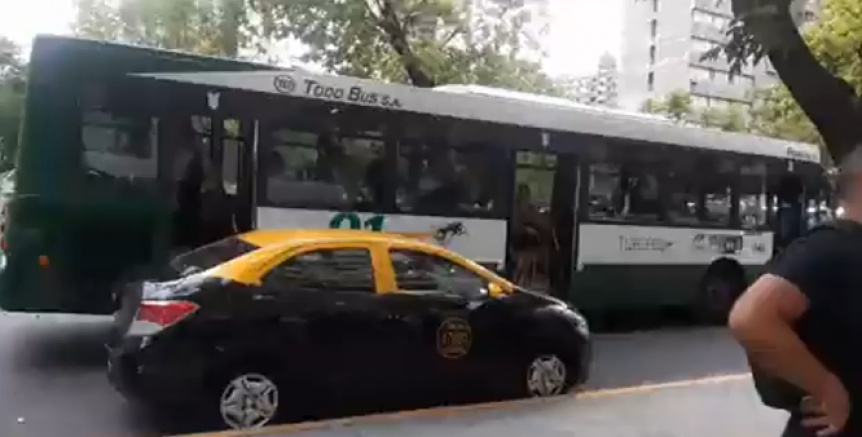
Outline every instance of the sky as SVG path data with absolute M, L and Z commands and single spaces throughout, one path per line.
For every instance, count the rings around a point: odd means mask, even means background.
M 598 59 L 605 51 L 618 57 L 621 45 L 622 15 L 622 0 L 550 0 L 550 33 L 545 41 L 549 57 L 544 62 L 546 71 L 553 75 L 580 75 L 591 74 L 596 70 Z M 37 33 L 69 34 L 69 25 L 74 18 L 74 0 L 0 0 L 0 34 L 12 39 L 26 48 Z

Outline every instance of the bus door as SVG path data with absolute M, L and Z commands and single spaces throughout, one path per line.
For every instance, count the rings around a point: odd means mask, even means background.
M 768 208 L 775 212 L 771 222 L 774 232 L 774 252 L 780 252 L 794 240 L 803 234 L 805 230 L 804 185 L 800 175 L 792 174 L 783 174 L 773 183 L 770 191 Z
M 169 253 L 176 253 L 213 242 L 231 235 L 252 229 L 252 208 L 251 203 L 254 120 L 239 117 L 236 104 L 222 94 L 197 85 L 166 83 L 150 85 L 152 103 L 159 119 L 158 139 L 159 149 L 159 170 L 163 197 L 169 204 Z M 163 98 L 167 92 L 172 98 Z
M 550 293 L 564 298 L 568 295 L 572 272 L 577 192 L 578 168 L 575 156 L 567 154 L 518 151 L 516 157 L 514 209 L 509 232 L 509 258 L 513 280 L 521 286 Z

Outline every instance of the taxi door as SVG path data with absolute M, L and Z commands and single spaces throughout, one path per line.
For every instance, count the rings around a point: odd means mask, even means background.
M 388 316 L 377 295 L 370 251 L 364 247 L 321 247 L 293 256 L 273 269 L 264 281 L 264 287 L 270 289 L 275 299 L 266 303 L 281 315 L 279 319 L 284 338 L 301 345 L 297 348 L 285 348 L 290 361 L 301 360 L 306 375 L 312 375 L 326 386 L 326 392 L 334 394 L 332 401 L 349 404 L 365 394 L 378 394 L 380 384 L 388 379 L 386 365 L 395 365 L 387 354 L 391 333 L 386 332 Z
M 468 395 L 483 391 L 490 367 L 503 352 L 499 347 L 499 333 L 508 319 L 505 305 L 487 296 L 485 280 L 468 269 L 440 256 L 419 250 L 394 248 L 389 251 L 397 291 L 386 296 L 387 309 L 410 329 L 415 339 L 410 345 L 406 358 L 415 372 L 404 377 L 412 378 L 412 384 L 430 395 L 449 399 L 453 396 Z

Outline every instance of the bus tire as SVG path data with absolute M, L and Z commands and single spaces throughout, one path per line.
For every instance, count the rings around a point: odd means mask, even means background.
M 726 324 L 731 308 L 746 287 L 746 282 L 743 268 L 734 260 L 724 259 L 715 262 L 708 269 L 700 281 L 695 311 L 699 321 L 709 324 Z

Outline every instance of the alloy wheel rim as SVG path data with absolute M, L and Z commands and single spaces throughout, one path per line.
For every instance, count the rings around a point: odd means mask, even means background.
M 562 393 L 565 386 L 567 374 L 566 366 L 560 358 L 555 355 L 543 355 L 534 359 L 529 365 L 527 375 L 527 387 L 531 396 L 536 397 L 545 397 L 558 395 Z
M 221 395 L 220 410 L 224 423 L 234 429 L 248 429 L 259 428 L 270 422 L 275 416 L 278 406 L 278 390 L 276 384 L 268 378 L 259 374 L 246 374 L 237 377 L 228 383 Z

